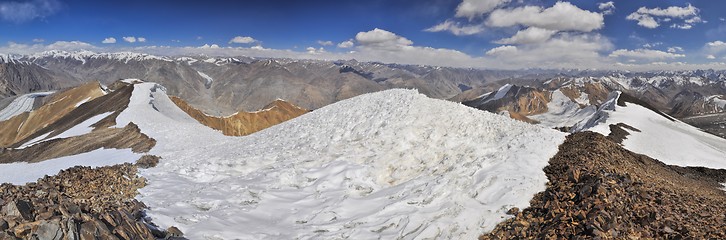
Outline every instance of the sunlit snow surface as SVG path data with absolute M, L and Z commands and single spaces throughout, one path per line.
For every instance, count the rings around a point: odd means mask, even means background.
M 624 107 L 613 104 L 614 110 L 600 110 L 604 121 L 592 126 L 586 126 L 587 130 L 598 132 L 606 135 L 610 134 L 609 125 L 620 123 L 624 123 L 641 131 L 640 132 L 624 129 L 630 133 L 623 142 L 623 146 L 627 149 L 659 160 L 667 164 L 682 166 L 700 166 L 718 169 L 726 169 L 726 140 L 704 132 L 692 126 L 677 120 L 672 121 L 642 106 L 628 102 Z
M 516 121 L 455 103 L 431 99 L 411 90 L 392 90 L 364 95 L 327 106 L 292 120 L 246 137 L 227 137 L 200 125 L 177 108 L 154 83 L 136 84 L 129 108 L 118 117 L 118 126 L 124 126 L 131 120 L 158 143 L 150 152 L 163 158 L 159 166 L 140 172 L 148 179 L 149 185 L 142 189 L 139 198 L 150 206 L 149 214 L 161 227 L 178 226 L 189 239 L 346 239 L 439 238 L 474 239 L 506 218 L 504 212 L 511 207 L 525 208 L 534 194 L 545 189 L 546 178 L 542 169 L 564 140 L 563 133 Z
M 30 182 L 35 182 L 38 178 L 42 178 L 46 175 L 56 175 L 61 170 L 67 169 L 76 166 L 87 166 L 94 167 L 107 166 L 129 162 L 133 162 L 140 158 L 141 154 L 134 153 L 129 149 L 102 149 L 76 155 L 52 159 L 36 163 L 28 163 L 22 162 L 18 163 L 0 164 L 0 183 L 24 184 Z

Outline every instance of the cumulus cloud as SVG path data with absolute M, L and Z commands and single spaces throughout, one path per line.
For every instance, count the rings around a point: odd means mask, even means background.
M 471 19 L 481 16 L 492 11 L 498 7 L 507 4 L 512 0 L 463 0 L 463 2 L 458 5 L 456 9 L 456 17 L 465 17 Z
M 628 20 L 632 20 L 637 21 L 637 25 L 647 28 L 652 29 L 659 27 L 660 25 L 656 20 L 656 19 L 649 15 L 637 13 L 632 13 L 625 18 Z
M 446 31 L 450 32 L 455 35 L 459 36 L 470 35 L 476 34 L 484 31 L 484 27 L 478 24 L 472 25 L 463 25 L 457 22 L 450 20 L 445 21 L 436 25 L 424 30 L 428 32 L 439 32 Z
M 495 41 L 495 43 L 502 44 L 525 44 L 540 43 L 550 39 L 557 31 L 553 30 L 544 29 L 535 27 L 531 27 L 526 29 L 518 31 L 513 37 L 507 38 Z
M 685 50 L 681 47 L 675 46 L 673 47 L 669 47 L 667 50 L 667 52 L 671 53 L 682 52 Z
M 122 39 L 127 42 L 131 43 L 135 43 L 137 41 L 136 37 L 130 36 L 126 37 L 123 37 Z
M 257 40 L 251 37 L 247 36 L 237 36 L 233 38 L 227 43 L 231 44 L 233 43 L 240 44 L 248 44 L 256 42 L 258 42 Z
M 717 58 L 713 55 L 707 55 L 706 58 L 710 60 L 715 59 Z
M 648 49 L 637 49 L 633 50 L 621 49 L 612 52 L 609 56 L 615 58 L 621 58 L 619 57 L 634 59 L 655 60 L 672 59 L 686 57 L 682 54 L 672 53 L 656 50 Z
M 718 55 L 721 53 L 726 52 L 726 42 L 721 41 L 719 40 L 720 41 L 707 42 L 704 47 L 704 50 L 707 55 Z
M 138 37 L 137 40 L 139 42 L 146 42 L 146 38 L 142 37 Z
M 383 49 L 394 50 L 398 49 L 403 46 L 408 46 L 413 44 L 412 41 L 404 37 L 399 36 L 391 32 L 376 28 L 372 30 L 367 32 L 359 32 L 355 37 L 356 41 L 363 47 L 378 48 Z
M 669 22 L 675 19 L 684 19 L 684 23 L 676 23 L 671 25 L 671 28 L 686 29 L 691 29 L 693 24 L 704 22 L 699 15 L 700 10 L 689 3 L 686 7 L 671 6 L 665 9 L 659 8 L 651 8 L 641 7 L 636 11 L 628 15 L 625 19 L 636 21 L 638 25 L 644 27 L 652 29 L 659 27 L 661 22 Z
M 606 15 L 610 15 L 614 13 L 615 7 L 615 6 L 613 1 L 608 1 L 610 2 L 598 3 L 598 9 L 602 11 L 602 14 Z
M 527 6 L 510 9 L 499 9 L 492 11 L 486 22 L 487 26 L 498 27 L 508 27 L 521 25 L 523 26 L 536 27 L 544 29 L 562 31 L 573 31 L 590 32 L 604 27 L 604 19 L 601 14 L 584 10 L 568 2 L 558 2 L 553 6 L 547 9 L 537 6 Z
M 40 43 L 45 42 L 45 40 L 40 38 L 34 38 L 36 39 L 32 39 L 32 42 L 36 43 Z
M 0 52 L 11 54 L 31 54 L 46 51 L 53 50 L 74 51 L 83 50 L 98 51 L 102 49 L 91 44 L 79 41 L 59 41 L 49 44 L 36 43 L 31 45 L 29 44 L 23 44 L 11 42 L 4 46 L 0 46 Z
M 612 60 L 602 57 L 600 53 L 608 51 L 612 48 L 612 43 L 606 38 L 598 34 L 583 34 L 561 33 L 541 43 L 530 44 L 515 46 L 508 45 L 497 47 L 486 52 L 486 55 L 496 64 L 507 66 L 521 66 L 551 68 L 602 68 L 612 64 Z
M 330 46 L 334 44 L 332 41 L 326 41 L 318 40 L 317 43 L 322 46 Z
M 102 43 L 107 44 L 112 44 L 117 42 L 117 40 L 113 37 L 107 37 L 109 38 L 105 38 L 102 42 Z
M 340 48 L 350 48 L 354 46 L 355 45 L 352 39 L 350 39 L 345 41 L 344 41 L 338 44 L 337 47 Z
M 0 2 L 0 19 L 11 22 L 20 23 L 26 22 L 47 17 L 56 13 L 61 9 L 62 5 L 58 0 L 33 0 L 29 1 L 8 1 Z

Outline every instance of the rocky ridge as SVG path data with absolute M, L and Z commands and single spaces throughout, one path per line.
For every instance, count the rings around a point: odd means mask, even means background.
M 530 206 L 522 211 L 516 208 L 509 211 L 514 217 L 500 224 L 491 232 L 480 237 L 480 239 L 580 239 L 586 238 L 607 239 L 726 239 L 726 194 L 719 183 L 726 181 L 726 170 L 714 170 L 702 168 L 688 168 L 669 166 L 643 155 L 630 152 L 600 134 L 589 132 L 570 134 L 545 169 L 549 182 L 545 191 L 537 194 L 531 201 Z
M 155 226 L 144 215 L 145 205 L 133 198 L 138 194 L 137 190 L 146 184 L 145 180 L 137 175 L 137 165 L 127 164 L 92 169 L 88 167 L 76 167 L 61 171 L 58 175 L 45 177 L 34 183 L 30 183 L 22 186 L 7 184 L 0 185 L 0 202 L 3 207 L 0 211 L 0 239 L 51 239 L 55 240 L 78 239 L 142 239 L 177 238 L 183 235 L 174 226 L 164 231 Z

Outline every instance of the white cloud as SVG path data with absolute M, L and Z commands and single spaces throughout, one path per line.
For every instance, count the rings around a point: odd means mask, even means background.
M 110 38 L 105 38 L 102 42 L 102 43 L 107 44 L 112 44 L 117 42 L 117 40 L 113 37 L 108 37 Z
M 659 27 L 660 25 L 656 20 L 656 19 L 649 15 L 637 13 L 638 12 L 633 12 L 635 13 L 632 13 L 625 18 L 628 20 L 633 20 L 638 22 L 637 25 L 651 29 L 653 29 Z
M 326 41 L 318 40 L 317 43 L 322 46 L 330 46 L 334 44 L 332 41 Z
M 34 38 L 36 39 L 32 39 L 32 42 L 36 43 L 40 43 L 45 42 L 45 40 L 40 38 Z
M 492 12 L 486 22 L 487 26 L 498 27 L 508 27 L 520 25 L 552 30 L 565 31 L 575 31 L 590 32 L 604 27 L 604 19 L 601 14 L 584 10 L 568 2 L 557 2 L 554 6 L 545 9 L 537 6 L 528 6 L 511 9 L 498 9 Z
M 138 37 L 137 40 L 139 42 L 146 42 L 146 38 L 142 37 Z
M 504 45 L 505 46 L 500 46 L 489 50 L 484 54 L 492 56 L 503 55 L 513 54 L 517 52 L 517 48 L 516 46 Z
M 657 8 L 651 8 L 641 7 L 636 11 L 628 15 L 625 19 L 630 20 L 637 21 L 639 26 L 640 26 L 652 29 L 659 27 L 661 22 L 669 22 L 675 19 L 685 19 L 683 23 L 672 24 L 670 28 L 687 29 L 691 29 L 693 24 L 704 22 L 699 15 L 700 10 L 689 3 L 686 7 L 671 6 L 665 9 Z
M 497 8 L 510 2 L 512 0 L 463 0 L 463 2 L 458 5 L 456 9 L 456 17 L 465 17 L 470 19 L 470 20 L 474 18 L 490 12 Z
M 693 26 L 689 24 L 674 24 L 670 26 L 670 28 L 674 28 L 686 30 L 691 29 Z
M 350 40 L 344 41 L 342 42 L 337 45 L 338 48 L 350 48 L 354 46 L 354 43 L 352 39 L 348 39 Z
M 428 32 L 438 32 L 447 31 L 457 36 L 471 35 L 479 33 L 484 31 L 484 27 L 480 24 L 470 25 L 466 25 L 462 26 L 462 24 L 456 22 L 451 20 L 448 20 L 424 30 Z
M 31 45 L 27 44 L 22 44 L 11 42 L 4 46 L 0 46 L 0 52 L 4 53 L 13 54 L 31 54 L 46 51 L 53 50 L 74 51 L 83 50 L 98 51 L 103 49 L 87 43 L 78 41 L 58 41 L 53 43 L 49 44 L 36 43 Z
M 726 42 L 721 41 L 719 40 L 720 41 L 709 42 L 708 41 L 707 46 L 714 47 L 726 47 Z
M 601 52 L 609 51 L 612 47 L 612 43 L 606 38 L 598 34 L 575 34 L 563 32 L 541 43 L 512 46 L 505 45 L 489 50 L 486 54 L 492 62 L 491 64 L 511 67 L 518 66 L 549 68 L 604 68 L 612 64 L 612 61 L 601 56 Z
M 642 45 L 645 48 L 653 48 L 658 46 L 663 45 L 663 42 L 654 42 L 650 43 L 646 43 Z
M 691 24 L 704 22 L 699 16 L 695 16 L 695 17 L 685 20 L 685 22 Z
M 680 18 L 682 19 L 691 16 L 696 16 L 700 10 L 690 4 L 685 7 L 671 6 L 665 9 L 657 8 L 653 8 L 651 9 L 644 7 L 639 8 L 636 12 L 638 13 L 650 15 L 655 16 L 665 17 Z
M 216 44 L 210 44 L 212 45 L 206 44 L 205 45 L 198 47 L 201 49 L 220 49 L 220 46 Z
M 621 57 L 625 58 L 651 60 L 655 60 L 672 59 L 686 57 L 682 54 L 671 53 L 657 50 L 647 49 L 639 49 L 631 50 L 623 49 L 619 49 L 612 52 L 609 57 L 617 58 Z
M 126 37 L 123 37 L 122 39 L 127 42 L 131 43 L 135 43 L 137 41 L 136 37 L 130 36 Z
M 685 50 L 681 47 L 675 46 L 673 47 L 669 47 L 667 50 L 667 52 L 671 53 L 682 52 Z
M 247 36 L 237 36 L 233 38 L 227 43 L 231 44 L 233 43 L 240 44 L 248 44 L 252 43 L 257 42 L 257 40 L 251 37 Z
M 6 1 L 0 2 L 0 19 L 11 22 L 20 23 L 31 21 L 35 19 L 44 18 L 54 14 L 62 8 L 62 4 L 57 0 L 32 0 L 30 1 Z
M 397 35 L 391 32 L 376 28 L 375 29 L 367 32 L 359 32 L 355 37 L 356 40 L 361 46 L 366 47 L 386 49 L 390 50 L 394 50 L 398 49 L 403 46 L 408 46 L 414 44 L 411 40 Z
M 602 11 L 603 11 L 602 14 L 607 15 L 613 14 L 615 9 L 615 6 L 613 1 L 608 1 L 610 2 L 599 3 L 598 5 L 598 9 Z
M 518 31 L 513 37 L 507 38 L 495 41 L 495 43 L 502 44 L 525 44 L 540 43 L 550 39 L 557 31 L 553 30 L 544 29 L 535 27 L 530 27 L 523 30 Z
M 712 59 L 716 59 L 717 58 L 713 55 L 707 55 L 706 58 L 712 60 Z

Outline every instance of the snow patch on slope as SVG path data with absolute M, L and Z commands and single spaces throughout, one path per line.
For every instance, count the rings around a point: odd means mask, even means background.
M 4 121 L 9 119 L 22 113 L 31 111 L 36 98 L 46 96 L 51 94 L 55 92 L 38 92 L 36 93 L 31 93 L 22 95 L 13 100 L 10 104 L 0 111 L 0 121 Z
M 52 159 L 36 163 L 28 163 L 22 162 L 18 163 L 0 164 L 0 183 L 25 184 L 29 182 L 33 182 L 47 175 L 55 175 L 61 170 L 76 166 L 87 166 L 94 167 L 107 166 L 129 162 L 133 163 L 142 156 L 139 154 L 133 153 L 131 149 L 98 149 L 93 151 L 76 155 Z
M 623 146 L 627 149 L 637 153 L 644 154 L 670 165 L 687 166 L 700 166 L 718 169 L 726 169 L 726 140 L 704 132 L 692 126 L 677 120 L 672 121 L 645 107 L 629 102 L 624 107 L 613 104 L 606 108 L 601 108 L 595 116 L 585 124 L 583 130 L 589 130 L 606 135 L 610 134 L 609 124 L 624 123 L 641 131 L 637 132 L 624 129 L 630 133 L 623 142 Z M 617 101 L 618 95 L 610 98 L 609 103 Z
M 144 133 L 158 141 L 150 153 L 164 158 L 158 167 L 140 171 L 149 181 L 149 185 L 142 189 L 139 198 L 150 206 L 149 215 L 162 226 L 176 225 L 191 239 L 338 238 L 368 239 L 375 238 L 439 238 L 470 239 L 494 228 L 496 224 L 506 219 L 505 211 L 512 207 L 525 208 L 534 194 L 545 189 L 546 177 L 542 169 L 564 140 L 564 134 L 450 102 L 431 99 L 410 90 L 390 90 L 361 96 L 333 104 L 246 137 L 226 137 L 199 124 L 181 111 L 152 83 L 136 84 L 129 106 L 116 120 L 121 126 L 133 120 Z
M 547 105 L 548 112 L 540 114 L 529 116 L 529 118 L 538 121 L 540 125 L 550 128 L 559 127 L 570 127 L 581 121 L 590 117 L 596 112 L 596 108 L 593 106 L 588 106 L 582 109 L 578 103 L 574 102 L 559 90 L 555 90 L 552 94 L 552 99 Z
M 200 76 L 206 80 L 206 83 L 207 85 L 212 83 L 213 81 L 213 79 L 208 75 L 200 71 L 197 71 L 197 72 Z

